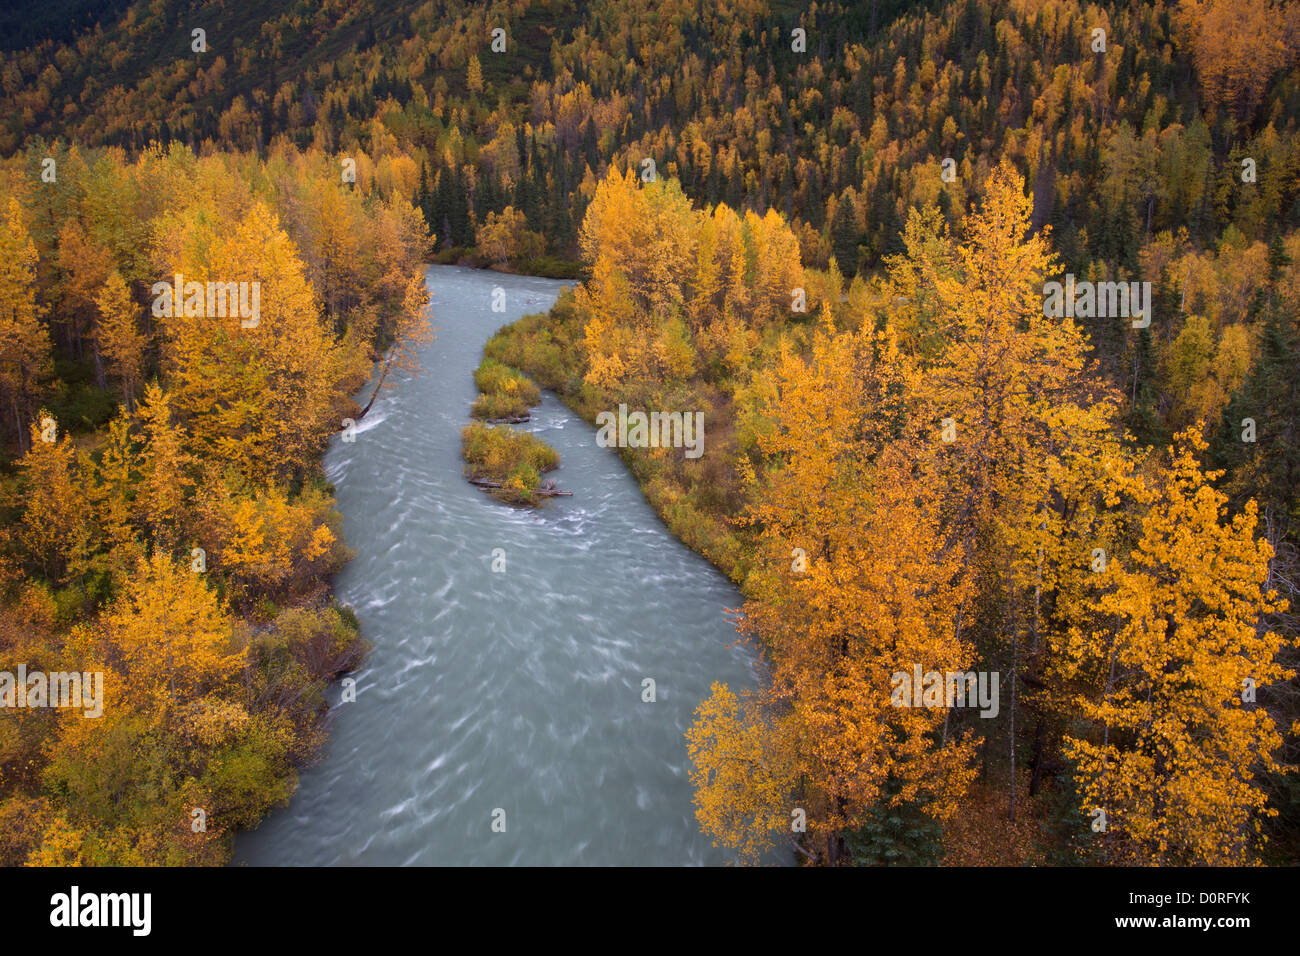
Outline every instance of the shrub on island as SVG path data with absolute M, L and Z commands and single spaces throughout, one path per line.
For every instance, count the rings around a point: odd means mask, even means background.
M 528 416 L 530 407 L 540 403 L 540 390 L 532 381 L 516 370 L 491 358 L 485 358 L 474 374 L 475 382 L 481 393 L 471 409 L 472 418 L 490 420 L 525 420 Z
M 558 452 L 529 433 L 506 427 L 491 427 L 481 422 L 474 422 L 462 429 L 462 451 L 466 464 L 466 477 L 500 500 L 511 503 L 536 505 L 545 495 L 541 493 L 542 474 L 556 468 L 560 462 Z

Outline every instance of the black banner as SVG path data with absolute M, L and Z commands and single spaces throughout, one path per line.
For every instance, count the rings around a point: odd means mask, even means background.
M 701 926 L 730 939 L 775 932 L 774 917 L 798 933 L 822 921 L 836 936 L 876 938 L 876 931 L 951 943 L 984 927 L 993 941 L 1050 932 L 1049 940 L 1138 939 L 1182 944 L 1194 933 L 1219 945 L 1284 931 L 1286 909 L 1293 906 L 1295 869 L 841 869 L 834 872 L 790 869 L 671 869 L 284 868 L 233 867 L 222 869 L 155 870 L 13 869 L 0 871 L 0 898 L 9 938 L 61 937 L 81 945 L 97 938 L 128 946 L 175 942 L 340 944 L 435 932 L 435 940 L 468 931 L 472 938 L 536 936 L 649 942 L 677 929 L 696 933 Z

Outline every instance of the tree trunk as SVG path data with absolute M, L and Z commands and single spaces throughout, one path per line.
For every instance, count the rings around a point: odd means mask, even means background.
M 12 402 L 12 406 L 16 431 L 18 439 L 18 445 L 20 454 L 24 455 L 29 451 L 30 447 L 29 435 L 23 424 L 19 401 L 16 395 Z
M 97 340 L 93 349 L 93 354 L 96 376 L 97 387 L 102 390 L 107 388 L 106 378 L 100 349 Z
M 384 360 L 379 380 L 372 395 L 366 405 L 356 417 L 359 422 L 368 412 L 374 403 L 380 393 L 392 362 L 393 349 L 390 349 Z
M 1043 752 L 1044 746 L 1043 719 L 1040 714 L 1036 722 L 1034 741 L 1034 754 L 1031 762 L 1032 770 L 1029 792 L 1030 797 L 1036 796 L 1040 788 L 1043 766 Z
M 1011 686 L 1011 700 L 1009 730 L 1010 776 L 1010 785 L 1009 820 L 1014 823 L 1015 817 L 1016 784 L 1015 723 L 1016 691 L 1016 678 L 1018 643 L 1018 634 L 1013 630 L 1012 651 Z

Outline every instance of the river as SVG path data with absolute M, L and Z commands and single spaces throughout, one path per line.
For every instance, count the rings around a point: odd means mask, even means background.
M 436 265 L 427 271 L 436 339 L 424 349 L 422 375 L 399 378 L 359 425 L 354 443 L 335 441 L 324 459 L 354 558 L 336 580 L 337 597 L 354 608 L 373 650 L 356 677 L 356 701 L 339 703 L 339 686 L 330 688 L 329 739 L 318 763 L 304 770 L 292 801 L 235 842 L 235 865 L 721 865 L 732 858 L 698 831 L 683 735 L 713 680 L 754 687 L 758 675 L 752 651 L 737 646 L 731 609 L 743 599 L 726 577 L 671 536 L 613 450 L 596 446 L 594 429 L 548 393 L 527 427 L 560 452 L 561 466 L 552 476 L 574 497 L 553 499 L 537 511 L 499 504 L 463 480 L 458 437 L 476 393 L 471 376 L 493 331 L 525 314 L 546 311 L 565 282 Z M 505 289 L 506 312 L 492 312 L 492 289 Z M 643 680 L 653 679 L 656 701 L 643 703 Z M 504 571 L 493 571 L 494 548 L 504 560 Z

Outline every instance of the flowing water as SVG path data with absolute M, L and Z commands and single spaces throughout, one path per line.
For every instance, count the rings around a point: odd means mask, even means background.
M 499 504 L 463 480 L 458 437 L 476 393 L 471 377 L 486 339 L 503 323 L 549 308 L 563 282 L 454 267 L 431 267 L 427 273 L 436 338 L 423 352 L 421 376 L 399 380 L 360 423 L 353 443 L 335 442 L 324 459 L 355 558 L 335 581 L 339 598 L 353 607 L 374 650 L 358 673 L 356 702 L 337 703 L 330 713 L 329 740 L 320 762 L 305 770 L 291 803 L 236 841 L 235 862 L 259 865 L 720 864 L 730 858 L 700 833 L 694 816 L 683 733 L 713 680 L 751 687 L 758 681 L 754 655 L 736 643 L 731 614 L 742 598 L 726 577 L 670 536 L 613 450 L 596 446 L 594 430 L 548 393 L 526 426 L 560 452 L 559 486 L 575 494 L 530 511 Z M 492 312 L 492 289 L 505 289 L 506 312 Z M 643 680 L 654 680 L 656 701 L 643 703 Z M 504 810 L 505 833 L 492 830 L 496 810 Z M 506 567 L 493 571 L 495 548 Z

